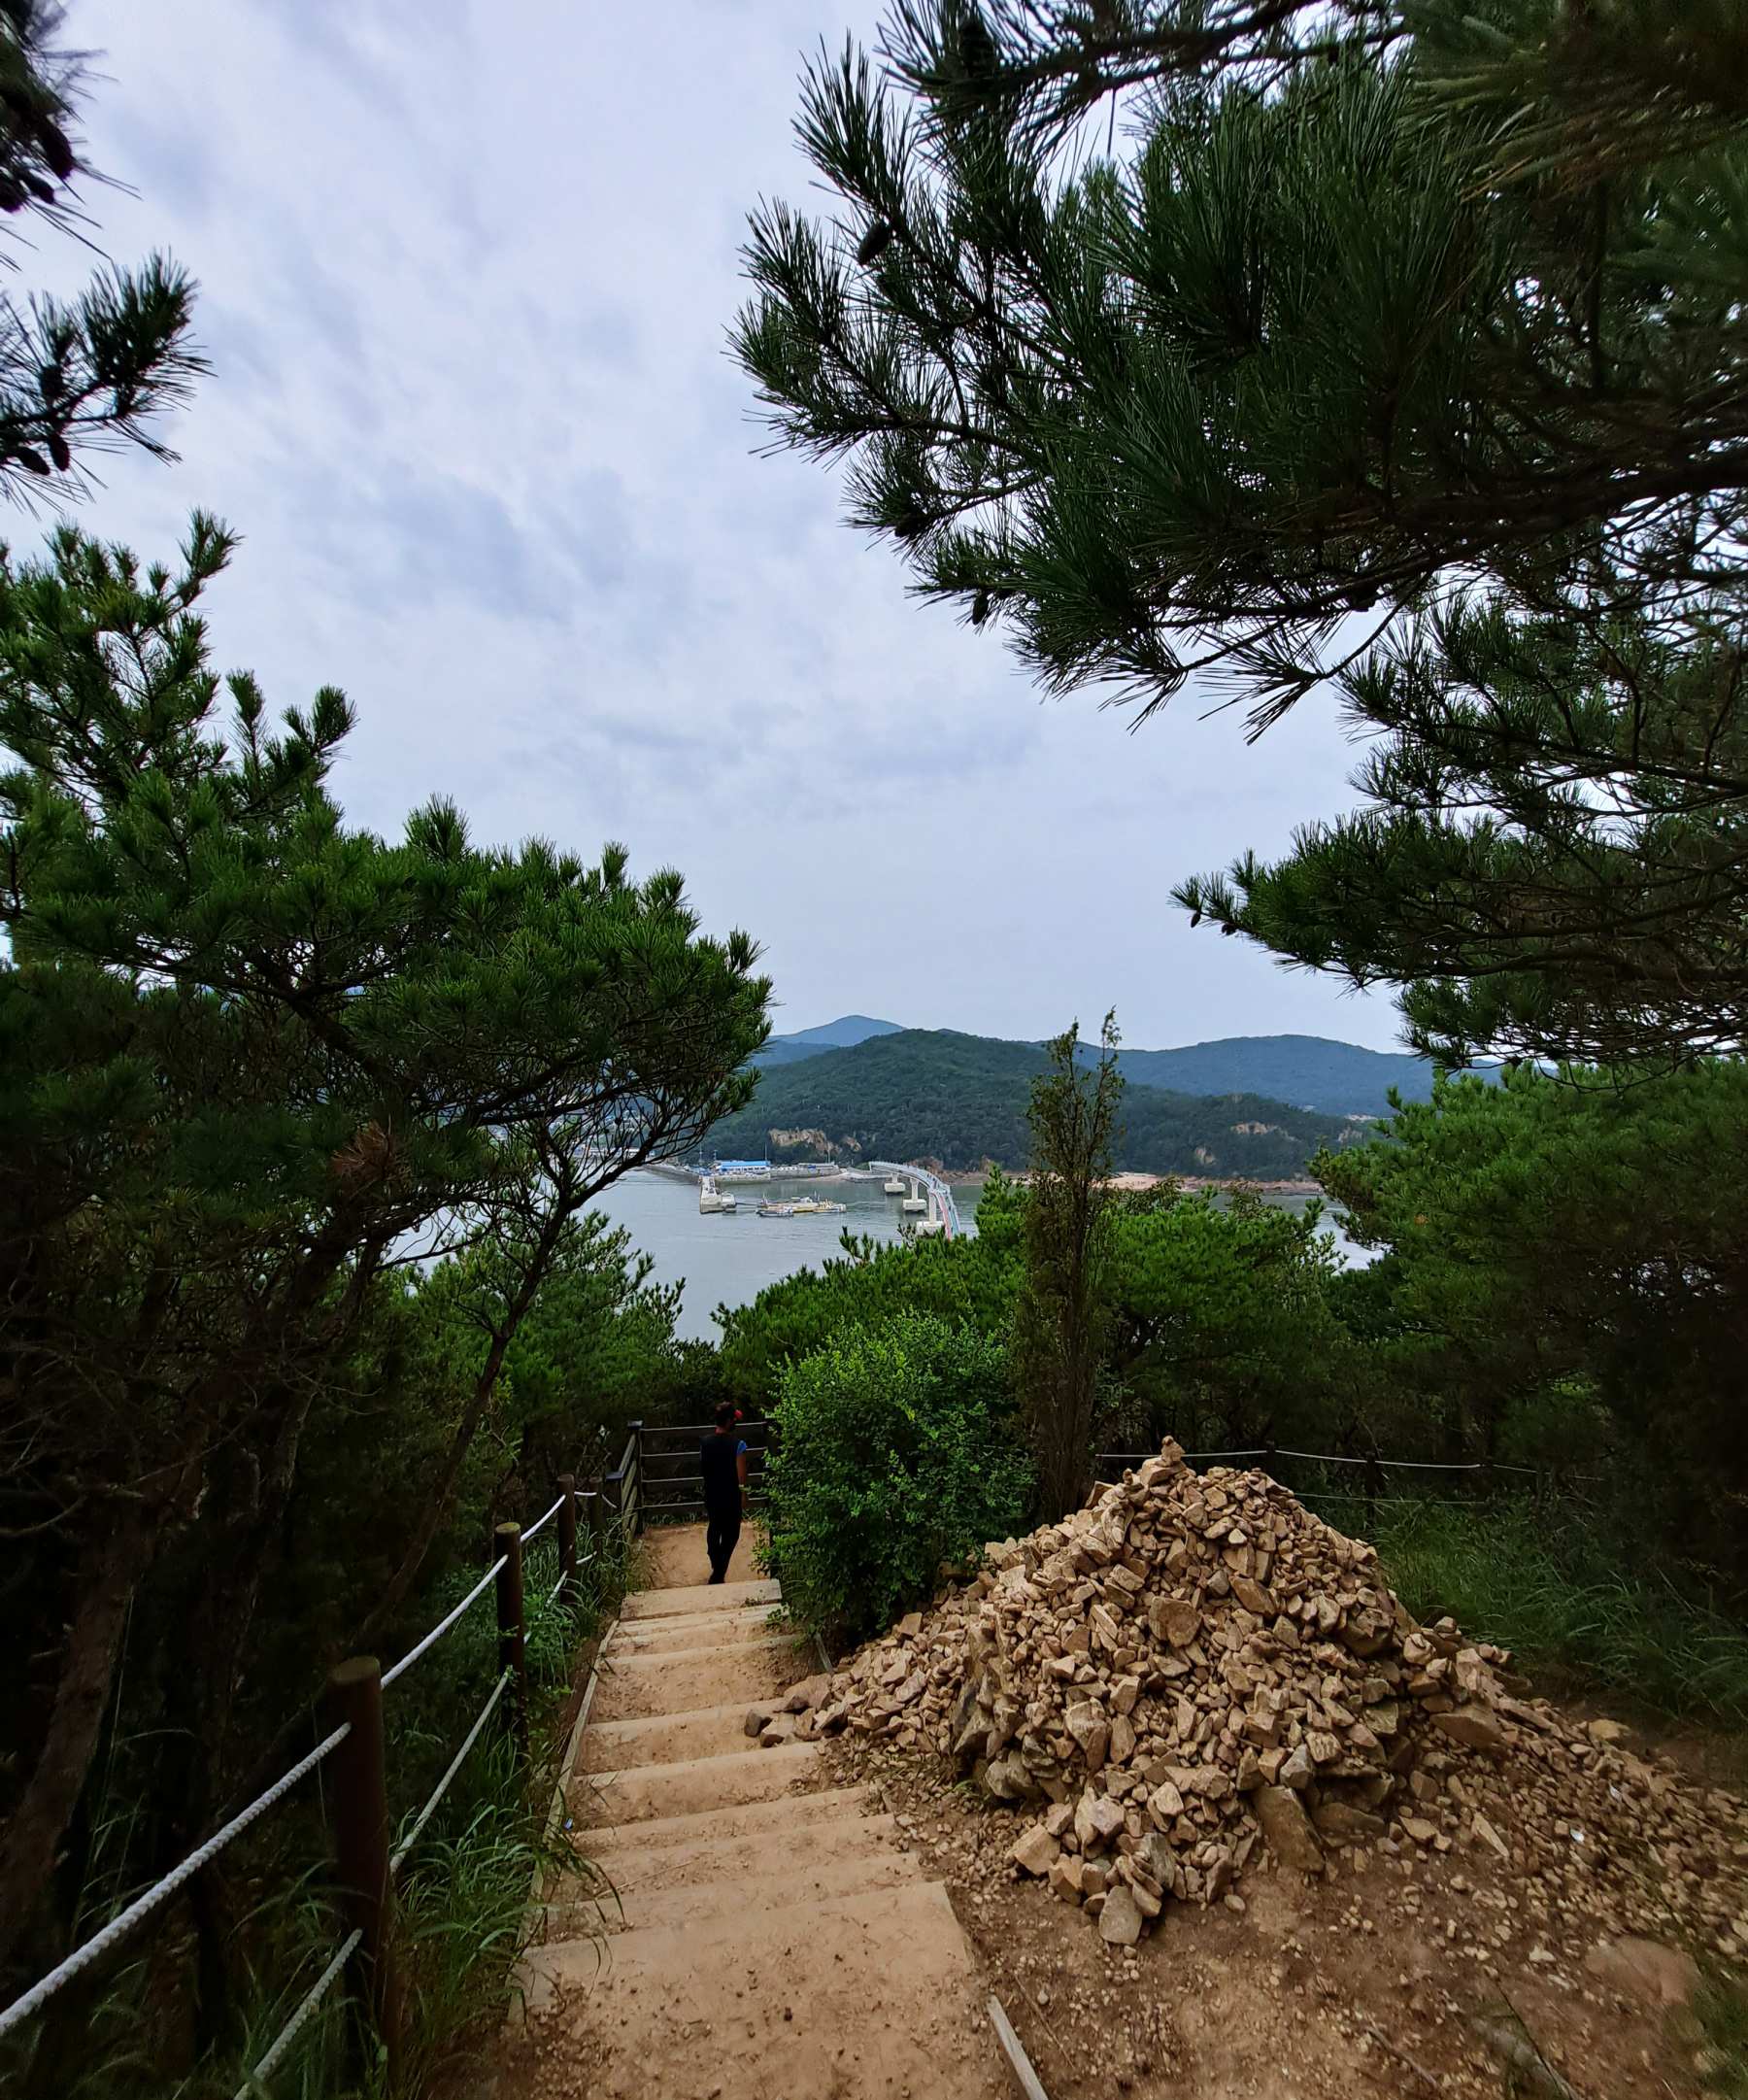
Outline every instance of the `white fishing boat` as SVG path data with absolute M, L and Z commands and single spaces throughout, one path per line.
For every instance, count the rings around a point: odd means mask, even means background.
M 891 1175 L 887 1178 L 884 1183 L 884 1193 L 889 1196 L 903 1196 L 907 1185 L 899 1176 Z
M 765 1198 L 759 1202 L 756 1214 L 760 1217 L 779 1217 L 786 1218 L 793 1215 L 797 1206 L 793 1203 L 778 1202 Z
M 721 1190 L 714 1175 L 706 1174 L 700 1178 L 698 1205 L 701 1214 L 731 1213 L 737 1208 L 734 1195 Z
M 801 1198 L 790 1206 L 791 1214 L 798 1215 L 840 1214 L 847 1210 L 847 1205 L 840 1202 L 805 1198 Z

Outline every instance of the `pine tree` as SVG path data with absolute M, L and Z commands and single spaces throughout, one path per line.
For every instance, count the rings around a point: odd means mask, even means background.
M 1248 702 L 1254 733 L 1331 676 L 1383 750 L 1361 782 L 1379 806 L 1273 871 L 1187 886 L 1184 901 L 1292 960 L 1364 982 L 1404 981 L 1415 1040 L 1449 1057 L 1481 1043 L 1541 1055 L 1683 1055 L 1741 1037 L 1741 537 L 1747 521 L 1748 21 L 1731 0 L 1337 0 L 1335 5 L 902 0 L 890 13 L 881 71 L 854 49 L 808 71 L 798 133 L 840 209 L 823 225 L 776 204 L 755 217 L 747 263 L 756 290 L 735 338 L 784 443 L 848 461 L 852 518 L 897 542 L 924 593 L 1003 625 L 1051 689 L 1107 684 L 1150 713 L 1195 675 Z
M 153 418 L 183 398 L 207 365 L 189 340 L 194 283 L 164 256 L 153 256 L 137 271 L 106 265 L 72 303 L 34 294 L 23 302 L 0 291 L 0 481 L 17 496 L 42 491 L 59 498 L 82 491 L 85 478 L 80 456 L 138 446 L 161 457 L 173 457 L 150 426 Z M 76 234 L 88 222 L 78 202 L 77 180 L 89 174 L 72 128 L 84 79 L 82 59 L 59 45 L 63 10 L 46 0 L 5 0 L 0 6 L 0 212 L 16 221 L 26 217 Z
M 270 1550 L 290 1507 L 311 1408 L 336 1376 L 381 1280 L 402 1262 L 448 1246 L 485 1250 L 498 1284 L 487 1345 L 431 1476 L 397 1483 L 408 1546 L 376 1609 L 387 1613 L 418 1575 L 518 1330 L 589 1200 L 632 1166 L 686 1150 L 749 1094 L 768 989 L 747 936 L 705 937 L 673 870 L 634 883 L 619 846 L 590 865 L 537 839 L 515 851 L 476 847 L 454 807 L 430 803 L 392 841 L 348 827 L 324 784 L 353 718 L 334 688 L 272 727 L 256 681 L 211 671 L 199 601 L 231 554 L 231 535 L 197 517 L 179 566 L 151 567 L 64 527 L 45 562 L 0 562 L 0 739 L 16 759 L 0 784 L 0 1525 L 32 1542 L 33 1580 L 13 1654 L 32 1658 L 6 1705 L 6 1824 L 0 1888 L 9 1936 L 29 1928 L 97 1737 L 130 1598 L 161 1622 L 152 1730 L 161 1759 L 149 1826 L 169 1853 L 194 1841 L 233 1769 L 233 1706 Z
M 1089 1484 L 1100 1370 L 1113 1305 L 1113 1150 L 1125 1083 L 1117 1063 L 1118 1034 L 1113 1014 L 1106 1014 L 1097 1063 L 1085 1067 L 1078 1057 L 1078 1025 L 1045 1045 L 1051 1068 L 1033 1082 L 1028 1116 L 1033 1135 L 1033 1169 L 1025 1208 L 1025 1270 L 1014 1322 L 1015 1367 L 1038 1471 L 1043 1514 L 1052 1522 L 1082 1504 Z

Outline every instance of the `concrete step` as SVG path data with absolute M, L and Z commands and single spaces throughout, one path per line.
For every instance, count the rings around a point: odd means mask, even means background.
M 609 1655 L 600 1665 L 590 1723 L 656 1717 L 739 1702 L 743 1709 L 758 1701 L 769 1702 L 795 1680 L 787 1643 L 767 1641 L 648 1656 Z
M 611 1876 L 617 1876 L 620 1861 L 628 1854 L 719 1842 L 756 1838 L 768 1843 L 787 1843 L 815 1822 L 831 1823 L 848 1816 L 884 1821 L 871 1808 L 874 1797 L 863 1787 L 847 1787 L 783 1795 L 770 1799 L 708 1808 L 699 1812 L 592 1827 L 579 1846 Z M 761 1754 L 773 1758 L 783 1753 L 774 1751 Z
M 749 1702 L 744 1698 L 700 1709 L 643 1717 L 596 1722 L 592 1712 L 582 1742 L 579 1770 L 587 1773 L 617 1772 L 647 1765 L 667 1765 L 744 1752 L 752 1745 L 745 1727 Z
M 784 1865 L 767 1864 L 761 1872 L 729 1871 L 727 1878 L 684 1880 L 662 1887 L 601 1889 L 594 1900 L 555 1901 L 546 1908 L 547 1937 L 556 1940 L 587 1936 L 597 1929 L 612 1934 L 655 1928 L 691 1926 L 704 1919 L 731 1915 L 752 1918 L 803 1902 L 816 1902 L 921 1881 L 925 1878 L 921 1864 L 899 1848 L 877 1846 L 801 1860 L 790 1857 L 789 1847 L 781 1847 Z
M 738 1914 L 717 1914 L 617 1933 L 607 1942 L 563 1942 L 531 1950 L 521 1971 L 529 2013 L 552 2011 L 555 2024 L 593 2041 L 588 2089 L 594 2100 L 676 2100 L 676 2096 L 710 2093 L 718 2100 L 771 2100 L 771 2095 L 832 2095 L 834 2100 L 893 2100 L 899 2094 L 953 2096 L 953 2100 L 1002 2100 L 984 2014 L 975 2002 L 969 1951 L 941 1883 L 914 1883 L 784 1906 L 759 1914 L 756 1933 L 749 1936 Z
M 622 1824 L 778 1799 L 793 1790 L 806 1791 L 820 1772 L 820 1745 L 810 1743 L 794 1743 L 764 1750 L 754 1748 L 737 1753 L 573 1776 L 566 1785 L 566 1799 L 578 1824 Z
M 621 1613 L 624 1620 L 665 1619 L 722 1611 L 727 1612 L 753 1606 L 775 1607 L 782 1601 L 779 1581 L 767 1578 L 716 1585 L 710 1584 L 635 1592 L 624 1598 Z
M 676 1886 L 724 1881 L 739 1876 L 756 1877 L 779 1867 L 800 1872 L 835 1859 L 887 1857 L 901 1848 L 891 1815 L 868 1815 L 853 1805 L 830 1817 L 784 1818 L 727 1836 L 702 1835 L 646 1845 L 629 1842 L 603 1855 L 591 1846 L 586 1848 L 594 1871 L 622 1898 Z M 791 1807 L 823 1797 L 805 1796 L 793 1804 L 763 1804 L 763 1808 Z M 652 1826 L 628 1825 L 629 1839 Z M 549 1892 L 554 1903 L 563 1900 L 561 1887 Z M 699 1822 L 707 1830 L 711 1818 Z
M 756 1606 L 720 1612 L 689 1613 L 672 1619 L 647 1618 L 620 1622 L 611 1645 L 611 1652 L 620 1656 L 650 1656 L 709 1646 L 790 1639 L 803 1654 L 810 1652 L 794 1635 L 785 1635 L 771 1606 Z

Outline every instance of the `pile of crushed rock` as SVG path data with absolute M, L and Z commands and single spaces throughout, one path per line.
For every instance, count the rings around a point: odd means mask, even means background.
M 1243 1908 L 1233 1886 L 1261 1846 L 1289 1868 L 1318 1872 L 1328 1849 L 1381 1842 L 1392 1848 L 1469 1846 L 1542 1878 L 1552 1903 L 1582 1903 L 1591 1875 L 1647 1852 L 1657 1867 L 1623 1913 L 1634 1929 L 1698 1931 L 1727 1956 L 1747 1950 L 1748 1821 L 1731 1796 L 1675 1788 L 1618 1746 L 1619 1729 L 1570 1730 L 1510 1675 L 1504 1650 L 1464 1642 L 1450 1619 L 1421 1627 L 1382 1581 L 1373 1548 L 1332 1530 L 1264 1473 L 1218 1469 L 1198 1476 L 1172 1444 L 1059 1524 L 990 1549 L 979 1576 L 857 1653 L 847 1669 L 798 1687 L 785 1713 L 749 1715 L 749 1731 L 772 1741 L 851 1731 L 957 1759 L 996 1801 L 1040 1812 L 1011 1849 L 1013 1862 L 1095 1917 L 1106 1941 L 1133 1945 L 1168 1899 Z

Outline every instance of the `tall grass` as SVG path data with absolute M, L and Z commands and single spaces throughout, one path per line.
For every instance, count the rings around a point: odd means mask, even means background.
M 1411 1610 L 1424 1620 L 1449 1611 L 1470 1635 L 1510 1647 L 1532 1675 L 1555 1678 L 1568 1688 L 1623 1695 L 1649 1710 L 1748 1729 L 1748 1628 L 1659 1574 L 1638 1572 L 1612 1546 L 1598 1520 L 1576 1508 L 1544 1512 L 1523 1499 L 1482 1505 L 1430 1501 L 1380 1505 L 1374 1540 L 1391 1583 Z
M 1700 1990 L 1695 2009 L 1703 2040 L 1697 2060 L 1704 2089 L 1726 2100 L 1748 2100 L 1748 1987 L 1741 1981 L 1716 1978 Z

